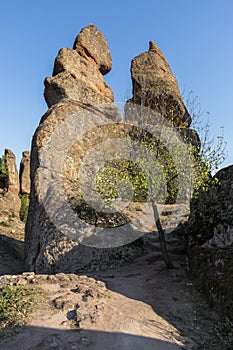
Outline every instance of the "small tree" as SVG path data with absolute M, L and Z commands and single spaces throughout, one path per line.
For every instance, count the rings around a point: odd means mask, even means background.
M 168 254 L 165 237 L 165 231 L 162 225 L 158 205 L 167 203 L 171 199 L 176 203 L 188 203 L 193 192 L 197 193 L 208 181 L 210 175 L 212 160 L 216 161 L 215 152 L 207 153 L 200 151 L 200 141 L 196 133 L 184 125 L 178 128 L 172 125 L 177 123 L 178 113 L 175 109 L 178 107 L 170 97 L 165 94 L 159 98 L 159 114 L 142 104 L 127 103 L 125 109 L 125 118 L 122 123 L 114 124 L 114 130 L 109 135 L 109 139 L 115 139 L 115 143 L 105 143 L 108 139 L 108 130 L 103 127 L 91 134 L 93 144 L 90 154 L 90 158 L 83 174 L 83 179 L 78 179 L 79 184 L 87 196 L 82 198 L 86 208 L 78 204 L 80 217 L 98 227 L 106 227 L 104 221 L 114 221 L 112 228 L 116 224 L 123 225 L 126 221 L 113 219 L 108 220 L 110 216 L 114 217 L 113 212 L 104 210 L 111 207 L 111 202 L 119 197 L 124 202 L 132 201 L 147 202 L 151 205 L 155 224 L 158 231 L 162 254 L 167 268 L 175 268 Z M 98 151 L 94 145 L 100 145 Z M 93 178 L 96 185 L 93 190 Z M 220 147 L 217 156 L 221 154 Z M 170 118 L 166 119 L 169 111 Z M 212 158 L 207 155 L 212 154 Z
M 105 150 L 106 154 L 106 158 L 105 166 L 98 171 L 96 177 L 97 189 L 102 198 L 107 202 L 112 199 L 116 199 L 119 194 L 119 187 L 118 183 L 126 182 L 130 183 L 130 186 L 125 186 L 125 190 L 121 191 L 120 195 L 126 203 L 131 196 L 131 201 L 147 202 L 151 204 L 155 223 L 158 231 L 162 254 L 166 265 L 168 269 L 175 268 L 168 254 L 165 237 L 165 233 L 162 226 L 158 208 L 158 204 L 165 204 L 167 197 L 167 187 L 172 184 L 176 184 L 175 194 L 176 200 L 180 203 L 184 203 L 191 191 L 192 183 L 192 161 L 189 155 L 187 148 L 177 131 L 167 119 L 150 109 L 141 105 L 132 104 L 127 103 L 126 108 L 125 119 L 122 124 L 124 125 L 124 132 L 123 136 L 125 143 L 117 143 Z M 167 114 L 167 101 L 164 110 Z M 111 156 L 107 156 L 107 152 L 111 152 Z
M 171 194 L 177 196 L 176 200 L 180 203 L 185 202 L 190 194 L 192 186 L 192 160 L 188 150 L 191 145 L 185 145 L 177 131 L 173 126 L 171 120 L 170 122 L 166 119 L 169 107 L 168 102 L 169 100 L 165 93 L 162 99 L 160 95 L 160 114 L 157 113 L 143 106 L 132 105 L 130 113 L 127 107 L 126 117 L 126 123 L 128 118 L 127 114 L 137 113 L 137 127 L 133 127 L 130 136 L 137 145 L 133 144 L 132 151 L 139 159 L 143 169 L 146 170 L 148 187 L 148 199 L 152 206 L 154 216 L 154 220 L 158 231 L 162 253 L 167 269 L 175 268 L 168 254 L 165 237 L 165 233 L 161 221 L 158 208 L 159 202 L 165 203 L 167 196 L 167 187 L 172 184 L 170 187 L 174 193 Z M 141 144 L 145 145 L 143 153 L 137 144 Z M 174 108 L 174 104 L 172 104 L 170 110 L 171 110 L 170 117 Z M 177 113 L 173 113 L 175 114 L 177 119 Z M 164 194 L 163 198 L 160 197 Z
M 194 95 L 193 91 L 190 91 L 187 95 L 186 100 L 186 104 L 190 115 L 192 119 L 192 126 L 198 134 L 200 139 L 200 156 L 202 160 L 207 166 L 211 173 L 216 172 L 216 171 L 226 158 L 226 142 L 224 139 L 224 128 L 225 127 L 221 126 L 221 130 L 219 135 L 215 136 L 211 134 L 210 113 L 203 110 L 199 102 L 198 101 L 198 97 Z

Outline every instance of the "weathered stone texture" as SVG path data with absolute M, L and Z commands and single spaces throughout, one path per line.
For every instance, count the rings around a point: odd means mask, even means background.
M 111 68 L 111 58 L 104 36 L 92 25 L 85 28 L 75 40 L 74 50 L 66 49 L 60 50 L 54 64 L 53 77 L 45 79 L 45 98 L 50 108 L 41 119 L 40 124 L 33 136 L 31 158 L 31 179 L 32 179 L 28 217 L 26 225 L 25 248 L 27 268 L 38 273 L 75 272 L 104 267 L 130 259 L 141 252 L 141 247 L 138 243 L 118 248 L 93 248 L 82 244 L 84 239 L 94 236 L 99 226 L 104 227 L 121 225 L 125 223 L 125 217 L 119 214 L 108 215 L 89 208 L 82 198 L 80 191 L 78 173 L 84 161 L 84 157 L 97 145 L 110 136 L 107 125 L 115 125 L 110 122 L 119 122 L 121 118 L 118 108 L 113 103 L 113 94 L 111 90 L 104 82 L 102 74 L 107 73 Z M 56 134 L 55 143 L 53 140 Z
M 20 194 L 30 194 L 30 152 L 28 151 L 24 151 L 22 154 L 22 158 L 20 164 L 20 170 L 19 174 L 20 184 Z
M 45 87 L 44 96 L 49 108 L 63 99 L 69 99 L 89 104 L 100 104 L 113 102 L 114 98 L 113 92 L 108 85 L 104 82 L 103 75 L 104 74 L 111 70 L 111 58 L 105 38 L 98 30 L 95 26 L 90 25 L 84 29 L 76 39 L 73 50 L 66 48 L 60 50 L 55 60 L 53 72 L 53 77 L 46 78 L 44 83 Z
M 19 178 L 17 169 L 16 165 L 16 161 L 14 153 L 9 149 L 5 149 L 4 155 L 4 159 L 7 172 L 1 177 L 2 183 L 1 182 L 0 199 L 0 221 L 6 221 L 4 216 L 8 217 L 8 221 L 9 220 L 14 217 L 19 218 L 20 207 L 21 205 L 19 195 Z
M 233 166 L 221 169 L 213 178 L 210 184 L 210 188 L 208 192 L 201 193 L 198 198 L 192 201 L 190 220 L 189 226 L 191 230 L 191 244 L 196 244 L 207 247 L 224 248 L 233 244 Z
M 176 79 L 173 74 L 168 63 L 159 48 L 154 42 L 150 41 L 150 46 L 148 51 L 141 54 L 133 59 L 131 65 L 131 72 L 133 87 L 133 98 L 129 102 L 148 107 L 156 111 L 163 117 L 171 121 L 174 126 L 181 126 L 186 127 L 190 125 L 191 119 L 182 100 Z M 126 107 L 126 115 L 127 113 L 127 105 Z
M 213 304 L 220 308 L 223 311 L 233 320 L 233 301 L 232 297 L 233 289 L 233 165 L 222 169 L 213 177 L 210 183 L 210 188 L 208 192 L 201 193 L 198 198 L 192 201 L 190 218 L 187 226 L 185 230 L 189 237 L 189 243 L 190 247 L 189 256 L 190 268 L 193 274 L 199 282 Z
M 98 29 L 95 25 L 92 24 L 82 29 L 78 36 L 76 37 L 73 48 L 75 50 L 82 56 L 92 63 L 97 64 L 100 71 L 103 75 L 107 73 L 111 70 L 112 66 L 112 60 L 108 46 L 108 45 L 104 36 Z
M 7 191 L 11 193 L 17 195 L 19 194 L 19 178 L 18 171 L 16 165 L 16 161 L 14 153 L 9 149 L 5 149 L 5 160 L 8 171 L 7 186 Z

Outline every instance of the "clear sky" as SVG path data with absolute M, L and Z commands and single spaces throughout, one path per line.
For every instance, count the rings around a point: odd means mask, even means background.
M 220 132 L 220 127 L 224 126 L 225 138 L 227 142 L 228 157 L 222 166 L 233 164 L 233 0 L 127 0 L 109 1 L 49 0 L 0 0 L 0 43 L 1 53 L 0 57 L 1 77 L 0 83 L 1 119 L 0 154 L 7 148 L 13 149 L 19 163 L 22 151 L 30 149 L 31 139 L 41 117 L 47 109 L 43 96 L 43 81 L 46 76 L 51 76 L 54 60 L 59 49 L 63 47 L 72 47 L 75 38 L 83 26 L 93 23 L 103 32 L 108 42 L 113 60 L 113 69 L 105 78 L 115 93 L 115 100 L 120 102 L 131 94 L 130 64 L 132 58 L 148 49 L 148 40 L 154 40 L 165 55 L 178 81 L 180 90 L 193 91 L 198 97 L 203 109 L 210 112 L 211 133 L 217 136 Z

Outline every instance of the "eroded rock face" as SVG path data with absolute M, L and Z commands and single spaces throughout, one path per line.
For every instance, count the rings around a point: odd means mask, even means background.
M 154 42 L 150 41 L 150 46 L 148 51 L 141 54 L 133 59 L 131 65 L 131 72 L 133 87 L 133 98 L 128 102 L 131 102 L 148 107 L 157 112 L 164 117 L 172 122 L 174 126 L 188 127 L 191 123 L 191 119 L 182 100 L 176 79 L 173 74 L 168 63 L 163 54 Z M 127 113 L 127 107 L 126 109 L 126 115 Z
M 211 179 L 210 190 L 206 193 L 201 193 L 197 199 L 192 202 L 190 218 L 186 230 L 185 230 L 189 236 L 190 246 L 189 259 L 191 271 L 207 295 L 210 301 L 233 320 L 233 302 L 232 298 L 233 288 L 233 277 L 232 273 L 233 267 L 233 177 L 233 165 L 230 166 L 222 169 Z
M 201 193 L 199 197 L 192 202 L 190 221 L 191 239 L 194 245 L 216 248 L 224 248 L 233 245 L 233 165 L 222 169 L 211 179 L 210 190 L 206 193 Z
M 19 194 L 19 178 L 18 171 L 16 165 L 16 159 L 14 153 L 9 149 L 5 149 L 5 157 L 6 165 L 8 170 L 7 189 L 10 193 L 17 195 Z
M 66 48 L 60 50 L 55 60 L 53 73 L 53 77 L 46 78 L 44 83 L 45 87 L 44 96 L 49 108 L 63 99 L 70 99 L 84 103 L 91 104 L 100 104 L 113 102 L 114 98 L 113 92 L 108 85 L 104 82 L 103 75 L 104 74 L 111 70 L 111 58 L 105 38 L 98 30 L 95 26 L 90 25 L 82 30 L 75 40 L 74 50 Z
M 20 164 L 20 170 L 19 174 L 20 184 L 20 194 L 30 194 L 30 152 L 28 151 L 24 151 L 22 154 L 22 158 Z
M 100 135 L 100 131 L 97 125 L 97 119 L 102 120 L 104 124 L 108 121 L 104 112 L 99 109 L 96 115 L 96 119 L 84 114 L 87 110 L 96 112 L 96 107 L 92 107 L 70 100 L 66 100 L 57 104 L 46 113 L 33 138 L 31 158 L 31 170 L 33 182 L 31 188 L 30 201 L 25 240 L 27 269 L 34 270 L 38 273 L 75 272 L 93 269 L 110 265 L 119 260 L 122 262 L 140 253 L 142 248 L 138 246 L 133 250 L 130 246 L 110 249 L 93 248 L 78 243 L 95 232 L 95 227 L 93 222 L 87 227 L 88 218 L 79 217 L 83 223 L 78 220 L 77 212 L 81 204 L 77 184 L 78 173 L 84 157 L 88 151 L 94 147 L 93 141 L 99 137 L 103 140 L 104 135 Z M 71 147 L 69 138 L 71 131 L 75 135 L 81 131 L 82 126 L 88 127 L 91 133 L 77 142 L 72 142 Z M 49 140 L 57 132 L 62 141 L 57 143 L 55 138 L 56 149 L 46 148 Z M 61 162 L 62 152 L 66 153 L 65 160 Z M 44 167 L 43 159 L 48 161 Z
M 20 208 L 21 204 L 19 196 L 19 178 L 17 169 L 16 165 L 16 161 L 14 153 L 9 149 L 5 149 L 4 158 L 5 156 L 5 163 L 7 172 L 1 179 L 2 181 L 0 191 L 0 221 L 5 221 L 3 222 L 11 221 L 12 217 L 18 219 L 19 217 Z

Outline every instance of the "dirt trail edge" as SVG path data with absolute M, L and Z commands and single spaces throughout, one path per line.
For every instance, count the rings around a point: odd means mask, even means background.
M 218 336 L 214 331 L 215 324 L 219 317 L 205 302 L 202 297 L 195 290 L 185 271 L 186 266 L 185 257 L 180 249 L 177 239 L 171 235 L 167 238 L 169 251 L 177 269 L 169 271 L 165 269 L 161 256 L 158 239 L 155 234 L 151 233 L 144 236 L 145 255 L 127 265 L 103 271 L 94 272 L 88 276 L 59 274 L 50 276 L 31 273 L 24 273 L 20 275 L 0 277 L 0 283 L 6 283 L 10 281 L 18 285 L 30 284 L 43 289 L 47 296 L 47 302 L 43 302 L 34 310 L 33 315 L 26 326 L 18 330 L 18 333 L 10 337 L 0 340 L 0 349 L 37 350 L 41 349 L 74 350 L 81 350 L 86 349 L 95 350 L 122 349 L 145 350 L 209 349 L 213 350 L 224 349 Z

